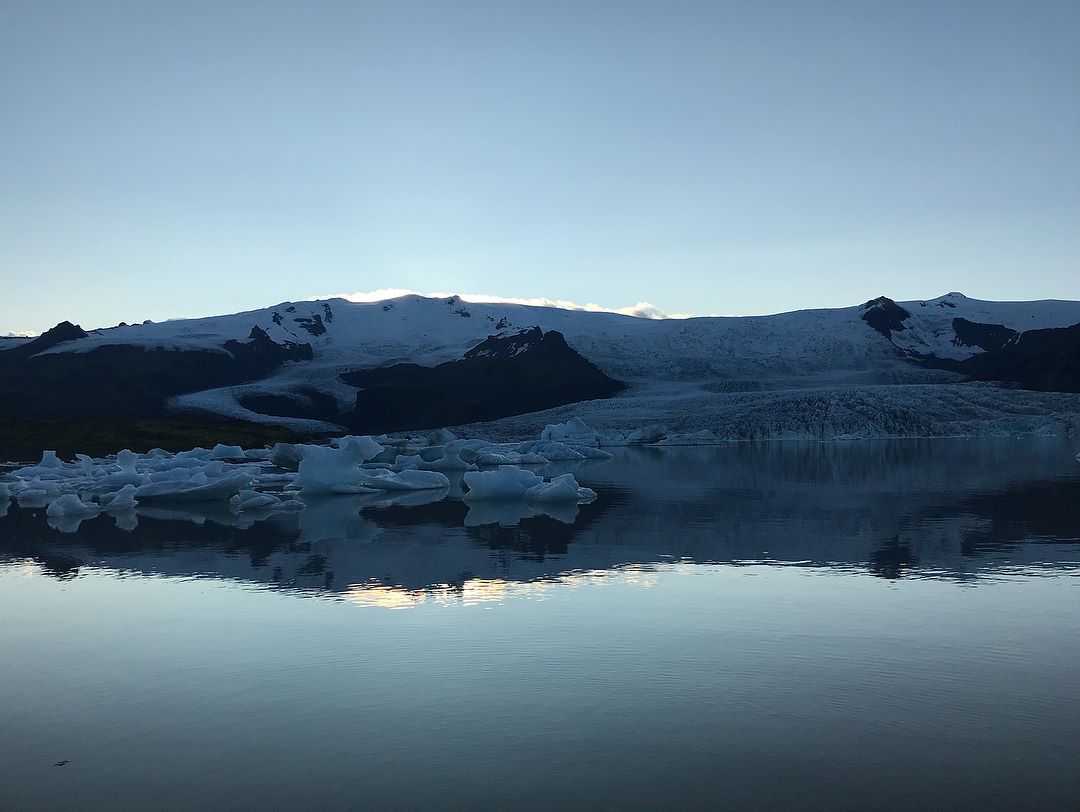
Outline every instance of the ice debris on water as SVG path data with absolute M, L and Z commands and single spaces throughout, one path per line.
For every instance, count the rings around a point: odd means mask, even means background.
M 592 461 L 612 458 L 609 447 L 631 445 L 671 446 L 716 444 L 717 438 L 710 430 L 681 435 L 654 424 L 623 432 L 594 429 L 578 417 L 544 427 L 537 438 L 513 443 L 459 437 L 445 428 L 418 434 L 366 436 L 346 435 L 321 444 L 276 443 L 271 447 L 252 449 L 220 443 L 210 449 L 199 447 L 175 453 L 156 448 L 141 454 L 125 448 L 112 457 L 96 458 L 80 453 L 69 463 L 50 450 L 42 453 L 41 460 L 0 475 L 0 517 L 14 501 L 22 510 L 44 509 L 50 525 L 70 533 L 83 521 L 107 512 L 122 529 L 134 529 L 139 517 L 210 517 L 244 527 L 275 513 L 289 510 L 312 511 L 312 506 L 344 495 L 367 494 L 375 505 L 417 505 L 448 498 L 463 498 L 470 505 L 469 524 L 493 518 L 502 524 L 524 516 L 544 515 L 572 523 L 578 506 L 596 499 L 596 492 L 580 484 L 577 477 Z M 171 503 L 185 503 L 181 510 L 170 507 Z

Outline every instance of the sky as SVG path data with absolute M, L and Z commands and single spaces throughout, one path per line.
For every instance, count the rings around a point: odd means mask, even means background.
M 906 2 L 804 0 L 563 2 L 186 0 L 182 2 L 2 0 L 0 12 L 0 332 L 40 331 L 66 318 L 87 327 L 230 312 L 323 295 L 399 289 L 566 301 L 618 309 L 647 303 L 651 314 L 755 314 L 858 303 L 883 294 L 899 300 L 928 298 L 953 290 L 984 299 L 1080 298 L 1080 3 L 1049 0 Z

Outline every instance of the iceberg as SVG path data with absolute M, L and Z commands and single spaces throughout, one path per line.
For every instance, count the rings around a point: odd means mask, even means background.
M 405 469 L 396 473 L 386 469 L 375 469 L 361 472 L 365 477 L 362 483 L 370 488 L 378 490 L 395 491 L 427 490 L 436 489 L 449 489 L 451 484 L 446 475 L 440 472 L 411 469 Z
M 280 501 L 277 497 L 267 494 L 252 490 L 242 489 L 234 496 L 230 498 L 229 502 L 231 507 L 237 511 L 245 511 L 271 507 L 278 505 Z
M 303 494 L 342 494 L 371 492 L 372 488 L 365 483 L 371 474 L 361 471 L 359 465 L 382 451 L 382 447 L 369 437 L 350 437 L 340 438 L 337 447 L 305 445 L 299 447 L 302 458 L 299 464 L 296 483 Z
M 52 518 L 89 518 L 97 515 L 101 510 L 100 506 L 92 502 L 83 502 L 78 495 L 70 493 L 60 496 L 50 503 L 46 509 L 46 515 Z
M 246 474 L 237 474 L 225 475 L 215 478 L 209 478 L 201 470 L 189 479 L 183 480 L 167 480 L 147 483 L 136 488 L 134 495 L 138 501 L 207 501 L 229 498 L 250 485 L 253 478 Z
M 232 445 L 232 446 L 219 443 L 214 446 L 207 458 L 213 460 L 238 459 L 244 457 L 244 451 L 240 446 Z
M 470 501 L 475 500 L 524 500 L 529 489 L 543 483 L 543 478 L 531 472 L 511 467 L 505 467 L 494 470 L 469 472 L 464 474 L 463 481 L 468 490 L 465 498 Z
M 544 441 L 551 441 L 560 442 L 572 445 L 585 445 L 595 447 L 599 444 L 599 433 L 590 427 L 580 417 L 574 417 L 564 423 L 548 425 L 541 433 L 540 439 Z
M 108 511 L 124 511 L 132 509 L 137 506 L 138 502 L 135 496 L 136 490 L 136 486 L 132 484 L 126 484 L 118 491 L 103 494 L 99 500 L 103 507 Z
M 597 494 L 589 488 L 579 486 L 573 474 L 568 473 L 552 478 L 549 482 L 536 484 L 528 489 L 525 493 L 526 500 L 536 502 L 589 502 L 595 499 Z
M 580 486 L 573 475 L 568 473 L 552 478 L 548 483 L 537 474 L 514 467 L 503 467 L 493 470 L 466 473 L 462 479 L 469 490 L 465 497 L 466 501 L 503 500 L 521 500 L 533 502 L 589 502 L 596 498 L 596 492 Z

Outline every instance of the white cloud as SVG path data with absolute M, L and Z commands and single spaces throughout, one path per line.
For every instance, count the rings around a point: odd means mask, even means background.
M 39 333 L 32 331 L 9 331 L 4 333 L 4 337 L 13 338 L 30 338 L 37 337 Z
M 528 298 L 510 297 L 474 293 L 422 292 L 398 288 L 383 288 L 373 291 L 312 297 L 317 299 L 340 298 L 355 302 L 374 302 L 407 295 L 416 295 L 435 298 L 445 298 L 456 296 L 465 301 L 473 303 L 501 303 L 558 308 L 567 310 L 614 313 L 649 319 L 669 319 L 690 318 L 693 314 L 666 314 L 649 302 L 641 301 L 632 306 L 617 308 L 608 307 L 593 303 L 581 304 L 568 300 L 539 297 Z

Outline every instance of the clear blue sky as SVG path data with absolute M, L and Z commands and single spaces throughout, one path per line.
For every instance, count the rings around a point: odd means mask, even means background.
M 0 332 L 44 329 L 64 317 L 88 326 L 231 311 L 317 295 L 389 287 L 567 299 L 619 307 L 646 299 L 667 312 L 754 313 L 855 303 L 879 294 L 915 299 L 957 290 L 983 299 L 1080 298 L 1080 3 L 1043 1 L 663 2 L 363 2 L 2 0 L 0 15 Z

